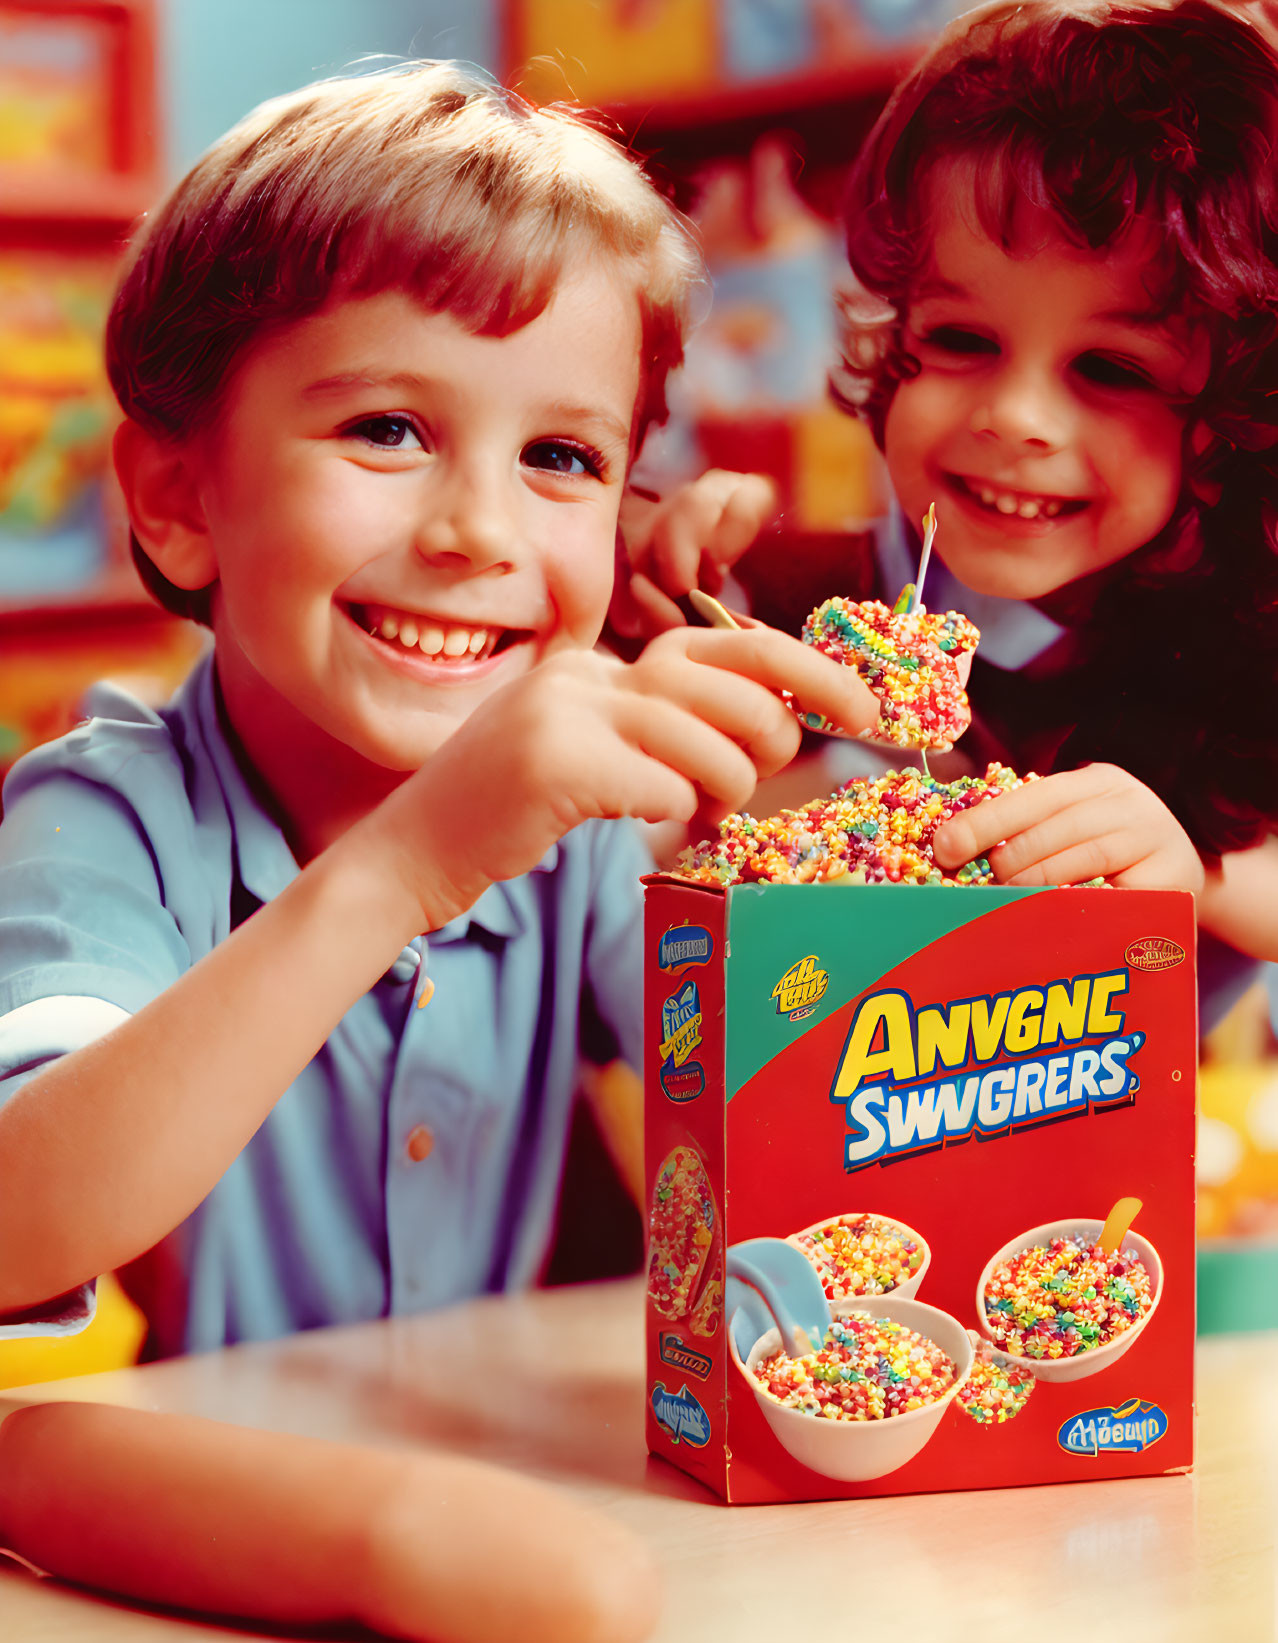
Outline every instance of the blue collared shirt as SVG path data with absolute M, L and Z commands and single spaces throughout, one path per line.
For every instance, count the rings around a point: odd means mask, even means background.
M 378 984 L 354 1004 L 203 1203 L 127 1276 L 149 1316 L 152 1354 L 193 1350 L 433 1307 L 535 1281 L 551 1235 L 576 1074 L 584 1001 L 614 1032 L 622 1055 L 640 1066 L 641 876 L 652 864 L 636 827 L 626 822 L 594 822 L 572 831 L 527 876 L 491 887 L 468 913 L 406 947 Z M 212 661 L 202 661 L 168 707 L 156 714 L 110 686 L 92 694 L 87 724 L 18 761 L 5 786 L 0 843 L 0 1100 L 10 1095 L 51 1059 L 88 1042 L 156 997 L 300 871 L 283 834 L 252 793 L 221 726 Z M 27 1329 L 51 1332 L 84 1321 L 82 1296 Z M 436 988 L 427 1009 L 414 1007 L 427 971 Z

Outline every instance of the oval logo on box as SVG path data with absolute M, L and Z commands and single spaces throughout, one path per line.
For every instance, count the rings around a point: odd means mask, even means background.
M 1126 963 L 1134 968 L 1146 971 L 1161 971 L 1177 966 L 1186 959 L 1185 949 L 1176 941 L 1163 937 L 1140 938 L 1128 946 L 1124 955 Z
M 1165 1435 L 1169 1424 L 1167 1415 L 1160 1407 L 1149 1401 L 1133 1398 L 1120 1407 L 1100 1407 L 1087 1410 L 1068 1419 L 1058 1430 L 1058 1442 L 1061 1448 L 1073 1454 L 1095 1457 L 1103 1453 L 1140 1453 Z

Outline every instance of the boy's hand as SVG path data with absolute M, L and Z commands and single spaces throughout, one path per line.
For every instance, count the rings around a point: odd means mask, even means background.
M 1078 770 L 1056 774 L 980 804 L 946 822 L 935 834 L 934 855 L 939 865 L 951 869 L 980 855 L 986 856 L 999 882 L 1020 886 L 1077 884 L 1100 876 L 1124 887 L 1190 890 L 1197 896 L 1205 884 L 1204 865 L 1187 835 L 1166 806 L 1150 789 L 1121 768 L 1095 763 Z
M 407 893 L 420 903 L 424 930 L 436 928 L 472 905 L 489 884 L 525 873 L 567 832 L 589 818 L 631 816 L 651 821 L 689 821 L 699 810 L 713 818 L 745 806 L 759 779 L 785 766 L 800 746 L 801 727 L 778 693 L 791 688 L 813 709 L 856 729 L 877 722 L 879 702 L 855 673 L 799 641 L 765 626 L 736 631 L 681 628 L 657 637 L 630 665 L 598 651 L 561 653 L 495 694 L 472 714 L 415 775 L 402 784 L 368 819 Z
M 774 482 L 765 476 L 714 469 L 657 501 L 630 490 L 622 501 L 621 528 L 629 565 L 629 578 L 619 576 L 609 618 L 615 632 L 625 637 L 648 636 L 685 624 L 684 615 L 673 601 L 697 587 L 716 595 L 726 574 L 775 515 L 778 497 Z

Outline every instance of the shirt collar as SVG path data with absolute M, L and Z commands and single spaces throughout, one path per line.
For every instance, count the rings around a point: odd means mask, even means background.
M 929 566 L 925 589 L 927 607 L 932 611 L 957 610 L 967 615 L 980 631 L 979 653 L 982 659 L 1005 671 L 1015 671 L 1045 652 L 1066 630 L 1030 603 L 975 592 L 960 582 L 934 553 Z M 917 563 L 899 506 L 894 501 L 889 515 L 874 539 L 880 581 L 889 600 L 916 575 Z
M 253 791 L 228 740 L 219 707 L 213 655 L 202 656 L 174 697 L 173 706 L 186 728 L 189 747 L 200 752 L 213 771 L 228 812 L 234 844 L 236 874 L 244 889 L 261 904 L 274 898 L 299 874 L 298 863 L 278 823 L 272 818 Z M 496 937 L 509 939 L 524 933 L 535 919 L 534 890 L 525 878 L 491 885 L 468 911 L 430 934 L 431 944 L 465 938 L 472 923 Z M 559 863 L 559 844 L 554 844 L 531 872 L 553 872 Z

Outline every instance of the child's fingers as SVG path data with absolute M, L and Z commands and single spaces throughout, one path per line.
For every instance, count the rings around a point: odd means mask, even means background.
M 1042 868 L 1068 855 L 1074 863 L 1083 862 L 1089 869 L 1081 874 L 1084 879 L 1111 874 L 1129 866 L 1146 854 L 1139 830 L 1129 825 L 1130 808 L 1100 795 L 1068 806 L 1013 834 L 986 853 L 1000 882 L 1027 884 L 1070 882 L 1042 876 Z
M 824 715 L 854 737 L 877 726 L 882 708 L 878 699 L 853 668 L 842 665 L 810 645 L 774 629 L 760 625 L 737 631 L 687 629 L 681 639 L 691 659 L 745 676 L 775 692 L 789 691 L 806 712 Z
M 1002 850 L 996 850 L 991 858 L 991 864 L 999 881 L 1015 887 L 1062 886 L 1084 883 L 1097 878 L 1116 878 L 1140 861 L 1140 853 L 1131 834 L 1126 830 L 1099 837 L 1084 837 L 1036 859 L 1029 865 L 1012 874 L 1007 874 Z
M 994 847 L 1027 831 L 1086 795 L 1088 788 L 1072 779 L 1086 775 L 1083 771 L 1064 773 L 1029 783 L 974 806 L 945 822 L 936 832 L 932 849 L 937 863 L 944 867 L 956 867 L 979 856 L 987 856 Z
M 750 765 L 751 789 L 759 777 L 773 774 L 792 759 L 801 745 L 801 729 L 796 717 L 773 691 L 753 681 L 719 668 L 701 666 L 681 655 L 669 655 L 657 665 L 638 667 L 633 681 L 642 693 L 645 713 L 655 697 L 673 701 L 698 725 L 738 748 Z M 705 791 L 730 801 L 733 810 L 749 796 L 749 791 L 736 793 L 698 781 Z
M 755 541 L 761 531 L 777 514 L 778 488 L 772 479 L 762 474 L 724 474 L 724 497 L 722 511 L 704 552 L 720 574 L 730 569 Z
M 636 692 L 620 705 L 615 716 L 619 733 L 641 754 L 683 777 L 703 794 L 735 811 L 750 798 L 759 777 L 754 759 L 736 741 L 683 704 Z M 678 819 L 688 819 L 692 811 L 681 812 Z M 653 779 L 644 771 L 646 781 Z
M 637 571 L 629 580 L 629 594 L 637 620 L 631 631 L 633 635 L 658 633 L 686 625 L 686 618 L 677 604 L 650 578 Z
M 704 559 L 717 577 L 735 562 L 754 540 L 776 507 L 775 485 L 762 476 L 712 470 L 695 483 L 679 492 L 655 521 L 649 555 L 649 574 L 670 594 L 680 597 L 699 584 Z

